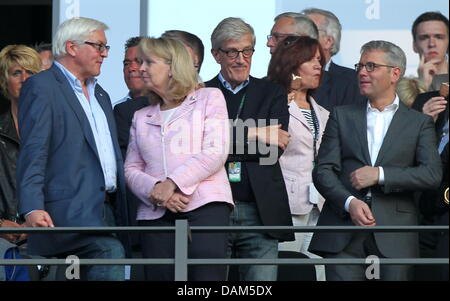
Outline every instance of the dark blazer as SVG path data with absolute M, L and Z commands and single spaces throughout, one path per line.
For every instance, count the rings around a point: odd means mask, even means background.
M 44 210 L 48 212 L 56 227 L 93 227 L 106 226 L 103 219 L 105 197 L 106 199 L 104 177 L 92 130 L 84 111 L 66 78 L 59 68 L 54 65 L 49 70 L 41 72 L 27 80 L 22 87 L 19 105 L 19 117 L 21 144 L 17 168 L 17 182 L 20 214 L 26 214 L 34 210 Z M 96 84 L 95 95 L 101 106 L 107 119 L 116 157 L 117 171 L 117 191 L 114 206 L 116 225 L 127 225 L 127 210 L 125 198 L 125 183 L 122 158 L 117 140 L 116 128 L 109 96 L 100 86 Z M 79 234 L 31 234 L 28 240 L 29 253 L 46 256 L 64 253 L 83 246 L 95 240 L 95 235 Z M 125 248 L 128 247 L 125 235 L 121 235 Z
M 280 166 L 278 161 L 273 165 L 261 165 L 259 159 L 264 156 L 260 149 L 256 149 L 256 154 L 249 153 L 249 148 L 245 136 L 243 142 L 236 133 L 234 128 L 232 140 L 233 145 L 243 145 L 245 149 L 245 154 L 230 154 L 227 161 L 235 161 L 246 162 L 250 183 L 253 190 L 262 224 L 265 226 L 292 226 L 292 222 L 286 189 Z M 249 119 L 269 121 L 271 119 L 278 119 L 278 123 L 282 124 L 282 128 L 287 131 L 288 130 L 289 116 L 286 91 L 280 86 L 269 81 L 250 77 L 250 81 L 246 91 L 246 101 L 240 119 L 245 120 Z M 271 236 L 281 241 L 295 240 L 293 233 L 270 233 Z M 217 76 L 204 84 L 208 87 L 212 87 L 221 88 L 221 84 Z M 278 159 L 281 155 L 282 151 L 277 148 L 278 154 Z
M 337 65 L 332 62 L 331 61 L 329 71 L 324 71 L 321 83 L 319 87 L 313 95 L 315 101 L 330 112 L 335 106 L 363 103 L 366 100 L 360 95 L 357 79 L 357 72 L 351 69 Z
M 135 112 L 145 107 L 149 104 L 147 97 L 139 97 L 137 98 L 131 99 L 119 104 L 114 107 L 114 115 L 117 127 L 118 142 L 124 159 L 125 160 L 129 141 L 130 129 Z M 126 192 L 128 212 L 128 218 L 130 226 L 138 226 L 138 223 L 136 219 L 137 215 L 138 206 L 141 202 L 131 191 L 127 186 Z M 140 244 L 139 233 L 130 233 L 131 246 L 135 246 Z
M 123 157 L 125 160 L 129 139 L 130 129 L 135 112 L 149 105 L 147 97 L 137 97 L 139 98 L 129 99 L 124 102 L 119 104 L 114 107 L 114 115 L 116 122 L 118 134 L 118 139 L 120 148 L 122 152 Z
M 399 107 L 393 118 L 374 166 L 383 166 L 385 181 L 384 185 L 371 186 L 372 196 L 372 209 L 377 225 L 401 226 L 418 224 L 418 209 L 413 198 L 413 191 L 438 188 L 442 175 L 441 163 L 436 147 L 436 137 L 433 123 L 430 117 L 409 109 L 401 101 Z M 318 221 L 318 226 L 353 226 L 350 216 L 345 210 L 345 201 L 351 195 L 362 200 L 369 189 L 358 191 L 351 186 L 350 174 L 355 170 L 365 166 L 371 166 L 367 136 L 367 102 L 359 105 L 336 107 L 330 115 L 319 152 L 317 165 L 313 172 L 314 183 L 320 193 L 325 197 L 326 201 Z M 387 257 L 418 257 L 418 233 L 383 233 L 379 232 L 374 234 L 380 252 Z M 352 233 L 323 233 L 314 234 L 309 250 L 315 253 L 339 253 L 347 246 L 352 237 Z
M 430 99 L 434 97 L 440 96 L 440 95 L 439 91 L 430 91 L 432 92 L 427 92 L 419 94 L 414 102 L 412 106 L 412 108 L 420 112 L 422 112 L 424 104 Z M 439 114 L 435 124 L 436 132 L 439 138 L 443 127 L 445 126 L 445 124 L 449 117 L 449 106 L 448 101 L 446 105 L 446 110 L 442 112 Z

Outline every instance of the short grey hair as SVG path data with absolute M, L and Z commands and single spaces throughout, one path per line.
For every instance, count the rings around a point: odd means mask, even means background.
M 339 52 L 340 48 L 341 36 L 342 26 L 338 18 L 333 13 L 329 11 L 316 8 L 310 8 L 302 11 L 302 13 L 308 16 L 313 14 L 322 15 L 325 19 L 325 23 L 323 28 L 318 29 L 324 31 L 326 35 L 330 36 L 335 40 L 334 44 L 331 50 L 331 55 L 334 56 Z
M 60 24 L 53 40 L 52 47 L 54 58 L 58 59 L 66 55 L 67 55 L 66 49 L 66 45 L 67 41 L 76 40 L 80 40 L 82 41 L 88 38 L 90 34 L 94 31 L 105 31 L 109 28 L 107 25 L 99 21 L 93 19 L 81 17 L 71 18 Z
M 308 36 L 315 39 L 318 39 L 319 35 L 319 33 L 317 27 L 313 21 L 304 15 L 303 15 L 299 13 L 291 12 L 287 12 L 279 15 L 274 19 L 275 23 L 281 19 L 286 18 L 290 18 L 294 20 L 295 26 L 295 34 L 297 35 L 304 36 Z
M 222 45 L 225 41 L 232 40 L 240 40 L 244 35 L 249 34 L 252 36 L 252 46 L 254 47 L 256 43 L 256 38 L 253 27 L 246 23 L 240 18 L 234 18 L 230 17 L 225 19 L 220 22 L 214 30 L 211 36 L 212 49 L 217 50 L 222 47 Z
M 363 45 L 361 49 L 361 55 L 367 52 L 372 51 L 379 50 L 385 53 L 386 64 L 400 68 L 401 72 L 400 78 L 403 78 L 404 74 L 405 74 L 407 61 L 406 56 L 403 50 L 398 46 L 390 42 L 386 41 L 378 40 L 374 40 L 376 41 L 371 41 Z

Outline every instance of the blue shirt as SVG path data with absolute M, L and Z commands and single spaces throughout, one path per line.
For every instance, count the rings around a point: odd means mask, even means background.
M 243 82 L 234 89 L 232 87 L 230 83 L 226 81 L 222 74 L 220 73 L 219 72 L 218 78 L 222 85 L 228 90 L 234 94 L 236 94 L 241 90 L 246 87 L 249 83 L 249 78 Z
M 111 192 L 115 191 L 117 186 L 117 169 L 115 153 L 107 119 L 98 101 L 95 96 L 95 87 L 98 81 L 94 78 L 87 79 L 87 90 L 89 97 L 89 101 L 83 93 L 81 82 L 68 70 L 61 64 L 55 61 L 55 65 L 61 70 L 67 79 L 81 105 L 89 122 L 94 138 L 102 169 L 104 176 L 106 191 Z

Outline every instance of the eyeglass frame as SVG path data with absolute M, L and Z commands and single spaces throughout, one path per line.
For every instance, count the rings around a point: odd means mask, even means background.
M 255 51 L 255 49 L 253 48 L 249 48 L 241 50 L 233 50 L 235 49 L 229 50 L 225 50 L 221 48 L 218 49 L 218 50 L 226 54 L 227 57 L 231 59 L 236 59 L 242 52 L 242 54 L 244 58 L 248 58 L 252 57 Z M 250 51 L 252 52 L 247 55 L 245 53 L 246 51 Z M 235 53 L 235 55 L 231 56 L 230 57 L 230 53 Z
M 269 35 L 267 35 L 267 40 L 270 41 L 274 37 L 277 42 L 281 39 L 279 38 L 287 38 L 293 36 L 291 37 L 296 37 L 299 35 L 293 34 L 283 34 L 277 33 L 273 33 Z
M 395 66 L 379 64 L 371 62 L 367 62 L 366 64 L 358 63 L 354 65 L 356 72 L 358 73 L 362 70 L 363 66 L 365 68 L 367 72 L 372 72 L 378 67 L 399 68 L 400 67 Z M 369 66 L 369 70 L 368 68 Z M 371 66 L 373 67 L 370 67 Z
M 103 53 L 106 49 L 106 52 L 109 52 L 111 46 L 102 43 L 98 43 L 87 41 L 74 41 L 72 42 L 77 42 L 82 44 L 86 44 L 91 46 L 95 48 L 101 53 Z

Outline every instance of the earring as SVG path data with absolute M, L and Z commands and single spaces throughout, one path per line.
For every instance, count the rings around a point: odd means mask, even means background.
M 294 74 L 292 74 L 292 78 L 291 87 L 292 90 L 299 90 L 301 87 L 301 81 L 302 77 L 300 76 L 298 76 Z

